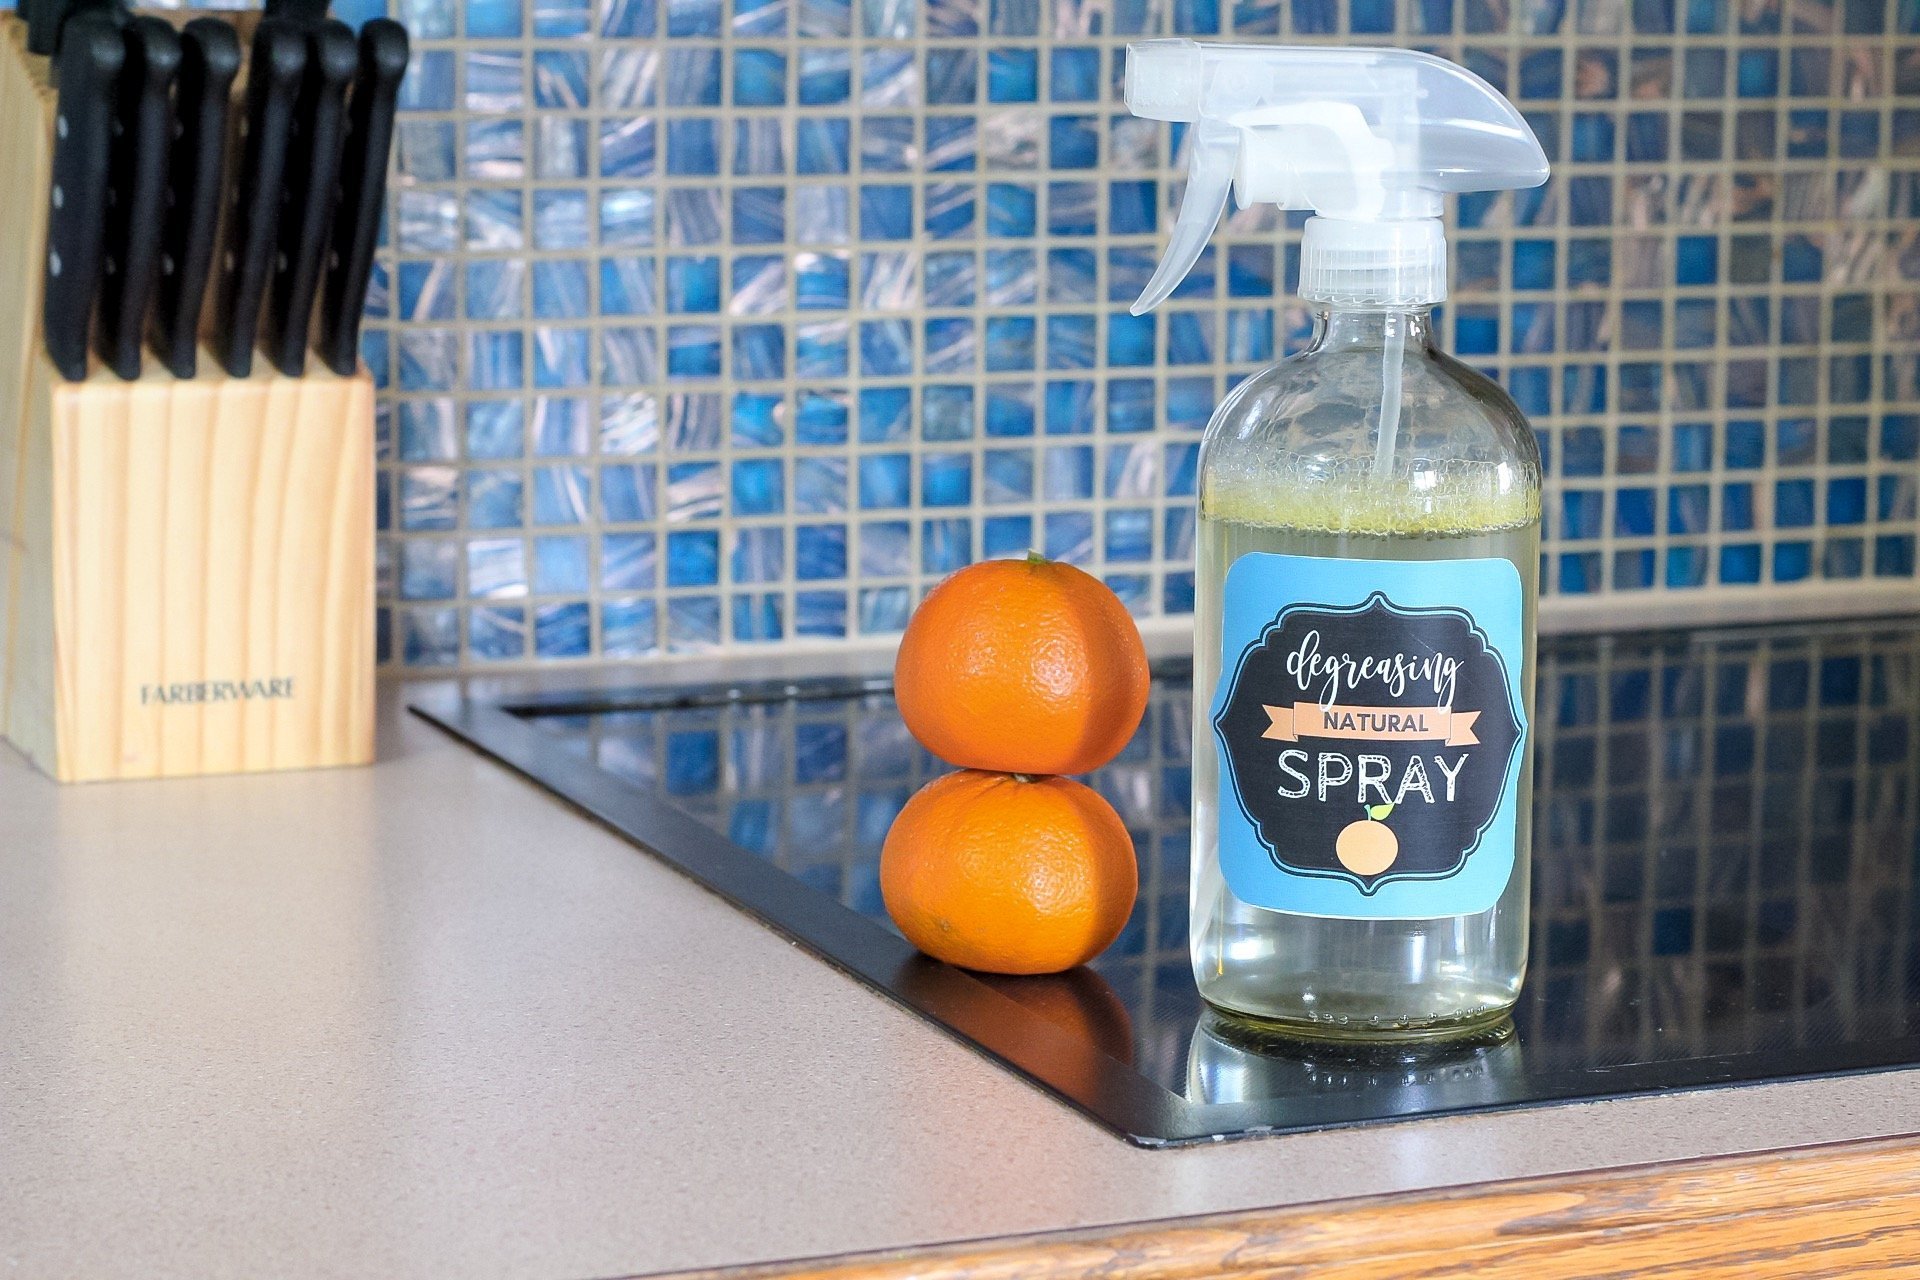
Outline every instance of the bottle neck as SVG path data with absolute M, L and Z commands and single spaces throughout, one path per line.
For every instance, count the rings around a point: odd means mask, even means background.
M 1316 307 L 1313 336 L 1306 350 L 1310 353 L 1349 350 L 1381 350 L 1396 336 L 1408 349 L 1431 351 L 1434 343 L 1431 307 L 1380 309 L 1359 309 L 1321 305 Z

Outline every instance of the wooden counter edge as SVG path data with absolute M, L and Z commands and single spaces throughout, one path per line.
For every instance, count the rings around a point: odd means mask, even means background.
M 1095 1275 L 1104 1280 L 1200 1280 L 1210 1278 L 1334 1276 L 1364 1280 L 1471 1275 L 1476 1280 L 1578 1280 L 1658 1274 L 1662 1279 L 1920 1275 L 1920 1137 L 1859 1142 L 1487 1184 L 1423 1192 L 723 1270 L 678 1273 L 677 1280 L 1054 1280 Z

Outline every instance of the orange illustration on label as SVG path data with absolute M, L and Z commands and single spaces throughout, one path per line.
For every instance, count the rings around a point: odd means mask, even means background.
M 1449 706 L 1388 708 L 1295 701 L 1290 707 L 1261 704 L 1271 723 L 1260 735 L 1264 739 L 1292 742 L 1304 737 L 1369 740 L 1442 741 L 1448 745 L 1476 745 L 1480 741 L 1473 729 L 1482 712 L 1455 712 Z

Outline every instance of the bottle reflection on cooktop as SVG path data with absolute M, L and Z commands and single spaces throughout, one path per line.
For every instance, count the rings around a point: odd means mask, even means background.
M 1513 1095 L 1523 1071 L 1523 1050 L 1510 1019 L 1465 1038 L 1449 1041 L 1377 1045 L 1305 1040 L 1278 1035 L 1221 1012 L 1207 1008 L 1194 1030 L 1187 1065 L 1186 1097 L 1204 1104 L 1254 1102 L 1276 1098 L 1364 1094 L 1366 1110 L 1377 1116 L 1413 1114 L 1496 1103 Z
M 1920 622 L 1871 622 L 1543 642 L 1536 709 L 1535 888 L 1530 967 L 1514 1021 L 1530 1074 L 1758 1052 L 1819 1052 L 1833 1046 L 1920 1036 L 1920 893 L 1915 877 L 1920 783 Z M 707 825 L 818 891 L 885 925 L 876 866 L 889 823 L 915 789 L 947 770 L 911 740 L 883 692 L 536 719 L 601 768 L 664 792 Z M 1123 815 L 1140 852 L 1141 894 L 1127 930 L 1092 966 L 1129 1014 L 1135 1067 L 1179 1093 L 1209 1029 L 1186 960 L 1191 696 L 1185 671 L 1165 668 L 1134 743 L 1090 781 Z M 1267 1074 L 1306 1089 L 1320 1075 Z

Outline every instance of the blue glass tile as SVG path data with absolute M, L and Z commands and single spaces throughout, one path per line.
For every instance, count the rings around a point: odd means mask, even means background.
M 1044 553 L 1048 558 L 1078 565 L 1089 564 L 1093 557 L 1093 517 L 1091 512 L 1070 511 L 1048 513 L 1044 519 Z
M 989 387 L 986 411 L 986 434 L 995 437 L 1031 436 L 1035 425 L 1033 390 L 1030 386 L 1018 384 L 1003 384 Z
M 457 456 L 457 445 L 453 431 L 452 404 L 445 400 L 416 400 L 402 402 L 399 407 L 399 457 L 408 461 L 430 461 L 451 459 Z
M 783 531 L 778 528 L 747 528 L 736 530 L 732 535 L 733 546 L 730 555 L 730 571 L 733 582 L 743 584 L 778 584 L 785 576 L 785 544 Z
M 1726 423 L 1725 464 L 1729 469 L 1755 469 L 1765 465 L 1765 425 L 1751 420 L 1736 420 Z
M 752 460 L 736 460 L 732 465 L 732 511 L 735 516 L 773 515 L 783 513 L 785 506 L 784 466 L 778 459 Z
M 588 540 L 583 536 L 549 536 L 534 538 L 532 589 L 539 594 L 556 594 L 584 592 L 589 588 Z
M 577 398 L 544 396 L 535 401 L 533 417 L 533 451 L 536 456 L 552 457 L 584 455 L 590 446 L 589 402 Z
M 673 326 L 668 331 L 668 372 L 673 377 L 717 377 L 721 372 L 721 330 L 716 326 Z
M 453 109 L 457 72 L 453 54 L 444 50 L 415 51 L 402 84 L 397 104 L 402 111 L 444 111 Z M 412 29 L 416 37 L 424 36 L 417 26 Z
M 784 637 L 784 598 L 776 593 L 757 594 L 739 594 L 731 597 L 731 635 L 736 641 L 751 642 L 772 642 Z
M 972 499 L 972 455 L 939 454 L 922 458 L 921 479 L 921 504 L 929 507 L 968 506 Z
M 733 54 L 733 105 L 738 106 L 783 106 L 787 97 L 787 60 L 785 54 L 776 50 L 753 48 L 735 50 Z
M 1171 506 L 1164 512 L 1164 547 L 1163 554 L 1168 560 L 1180 561 L 1192 558 L 1195 550 L 1196 514 L 1192 506 Z
M 1888 461 L 1912 461 L 1920 456 L 1920 414 L 1887 414 L 1882 416 L 1879 448 L 1881 457 Z
M 1093 450 L 1090 445 L 1050 446 L 1045 452 L 1043 497 L 1050 501 L 1092 498 L 1093 494 Z
M 1027 449 L 996 449 L 987 451 L 983 457 L 983 501 L 989 505 L 1029 502 L 1033 495 L 1034 466 L 1032 450 Z
M 1038 98 L 1038 60 L 1036 51 L 1031 49 L 997 48 L 988 52 L 988 99 L 992 102 L 1035 102 Z
M 975 363 L 974 322 L 968 317 L 929 318 L 923 325 L 923 370 L 928 373 L 970 372 Z
M 1737 54 L 1736 91 L 1741 98 L 1775 97 L 1779 91 L 1779 56 L 1777 51 L 1765 49 L 1747 49 Z
M 516 400 L 498 401 L 474 400 L 466 405 L 466 451 L 468 457 L 476 459 L 500 459 L 518 457 L 523 453 L 523 404 Z M 403 408 L 403 423 L 406 416 Z
M 975 51 L 969 48 L 934 47 L 927 52 L 925 76 L 925 94 L 927 103 L 935 105 L 967 105 L 977 100 L 978 61 Z M 951 12 L 951 8 L 937 11 Z
M 653 464 L 607 464 L 600 469 L 601 512 L 603 520 L 613 524 L 641 522 L 655 519 L 659 513 L 656 493 L 657 471 Z
M 600 199 L 600 242 L 605 247 L 647 247 L 655 244 L 654 223 L 654 194 L 650 191 L 635 189 L 611 189 L 603 192 Z
M 476 113 L 494 113 L 518 110 L 525 106 L 524 73 L 524 57 L 517 51 L 471 50 L 465 56 L 465 89 L 464 104 L 467 110 Z
M 860 360 L 862 373 L 869 376 L 903 376 L 911 373 L 913 368 L 913 336 L 911 322 L 903 319 L 863 321 L 860 326 Z
M 969 385 L 943 385 L 929 387 L 924 390 L 921 417 L 921 439 L 931 442 L 948 442 L 970 439 L 974 434 L 974 388 Z
M 1035 187 L 1013 183 L 995 182 L 989 184 L 987 190 L 987 231 L 990 236 L 1003 237 L 1030 237 L 1035 233 L 1037 204 Z
M 847 576 L 847 527 L 843 524 L 803 525 L 795 530 L 795 577 L 802 581 L 837 580 Z
M 524 518 L 522 503 L 523 481 L 518 472 L 494 470 L 472 470 L 467 473 L 467 525 L 474 529 L 511 529 L 521 527 Z
M 860 530 L 860 574 L 868 578 L 907 576 L 913 571 L 912 550 L 912 525 L 906 521 L 877 521 L 862 524 Z
M 543 388 L 575 387 L 588 385 L 591 380 L 590 357 L 591 333 L 584 329 L 541 328 L 534 332 L 535 386 Z
M 409 539 L 400 543 L 399 593 L 402 599 L 411 600 L 451 599 L 455 596 L 460 562 L 458 542 L 442 540 Z
M 849 50 L 808 48 L 800 53 L 798 80 L 798 101 L 805 106 L 835 105 L 847 103 L 851 96 L 851 54 Z
M 913 118 L 904 116 L 867 116 L 862 119 L 860 132 L 862 169 L 867 173 L 890 172 L 908 172 L 913 166 L 909 163 L 915 156 Z M 929 144 L 926 168 L 935 170 L 951 167 L 950 163 L 934 163 L 932 154 L 936 120 L 929 120 L 927 124 Z M 944 117 L 936 119 L 939 124 L 951 128 L 960 118 Z
M 796 326 L 794 358 L 796 376 L 805 379 L 844 377 L 849 369 L 848 324 L 844 319 Z
M 736 35 L 780 36 L 787 33 L 789 0 L 733 0 L 731 31 Z
M 912 187 L 905 185 L 864 184 L 860 189 L 860 232 L 862 240 L 873 241 L 902 240 L 911 239 L 913 232 L 913 212 Z
M 1759 582 L 1761 570 L 1761 548 L 1754 544 L 1740 544 L 1721 547 L 1719 559 L 1719 581 L 1725 584 L 1754 584 Z
M 1909 578 L 1915 576 L 1916 551 L 1916 538 L 1911 534 L 1878 536 L 1874 540 L 1874 572 L 1876 576 Z
M 1826 503 L 1826 520 L 1829 525 L 1845 525 L 1862 523 L 1866 518 L 1866 481 L 1864 477 L 1835 477 L 1827 482 Z M 1883 486 L 1896 481 L 1897 477 L 1882 477 Z
M 796 513 L 817 514 L 833 514 L 848 510 L 848 464 L 845 458 L 817 458 L 801 457 L 794 461 L 794 485 L 793 508 Z
M 657 30 L 658 16 L 658 0 L 604 0 L 602 34 L 611 37 L 631 38 L 653 36 Z
M 844 443 L 848 436 L 848 408 L 844 394 L 809 389 L 800 392 L 795 421 L 795 441 L 803 445 L 832 445 Z
M 1045 402 L 1045 430 L 1048 435 L 1074 435 L 1091 433 L 1094 427 L 1094 411 L 1095 389 L 1091 381 L 1074 380 L 1070 381 L 1052 381 L 1047 384 Z
M 922 571 L 929 574 L 948 574 L 972 562 L 972 522 L 964 517 L 925 520 L 922 525 Z
M 1755 528 L 1755 486 L 1744 483 L 1723 485 L 1721 528 L 1730 531 L 1745 531 Z
M 656 602 L 648 599 L 603 601 L 600 607 L 600 638 L 602 655 L 611 658 L 634 658 L 657 652 L 659 646 Z
M 847 597 L 843 591 L 796 591 L 795 598 L 795 634 L 803 636 L 837 638 L 846 635 L 847 609 Z
M 1108 231 L 1114 235 L 1151 234 L 1158 230 L 1158 190 L 1156 184 L 1148 181 L 1113 181 L 1108 184 Z
M 667 516 L 670 521 L 681 522 L 715 518 L 721 514 L 723 498 L 721 465 L 716 462 L 686 462 L 667 467 Z
M 667 534 L 667 586 L 672 587 L 695 587 L 715 585 L 718 581 L 719 563 L 719 534 L 713 530 L 676 530 Z
M 1034 548 L 1032 516 L 1027 515 L 992 516 L 984 520 L 982 532 L 982 555 L 988 559 L 1023 555 Z
M 1090 236 L 1097 231 L 1097 184 L 1083 181 L 1048 182 L 1048 234 L 1058 236 Z
M 929 116 L 925 123 L 926 147 L 926 170 L 932 172 L 971 172 L 978 167 L 978 140 L 975 119 L 971 116 Z M 911 136 L 910 129 L 880 135 L 886 138 L 898 157 L 897 169 L 907 170 Z M 869 149 L 874 134 L 866 133 Z M 876 167 L 869 161 L 867 168 Z
M 1150 560 L 1152 553 L 1152 511 L 1143 509 L 1128 510 L 1110 510 L 1105 515 L 1105 556 L 1108 561 L 1132 562 Z
M 533 472 L 533 522 L 538 525 L 580 524 L 586 522 L 589 512 L 590 472 L 588 468 L 576 466 L 537 467 Z
M 721 34 L 722 24 L 720 0 L 666 0 L 667 18 L 667 35 L 672 36 L 717 36 Z
M 786 239 L 785 193 L 782 188 L 766 187 L 736 188 L 731 195 L 732 221 L 732 243 L 737 245 L 778 244 Z
M 669 119 L 666 128 L 667 152 L 667 173 L 677 176 L 711 176 L 719 173 L 717 121 L 710 119 Z M 605 129 L 603 125 L 603 176 L 637 176 L 637 172 L 623 169 L 610 169 L 606 154 Z M 647 172 L 651 165 L 651 149 L 649 145 L 646 156 Z
M 600 585 L 609 590 L 652 589 L 655 585 L 658 571 L 656 534 L 650 532 L 608 533 L 601 538 Z
M 867 510 L 906 507 L 910 501 L 911 477 L 911 458 L 905 454 L 864 455 L 859 461 L 860 507 Z
M 1651 549 L 1617 551 L 1614 555 L 1611 588 L 1617 591 L 1647 590 L 1653 587 L 1656 563 L 1656 553 Z
M 504 332 L 482 332 L 469 335 L 469 386 L 476 390 L 496 390 L 519 388 L 524 380 L 524 335 L 517 331 Z
M 524 656 L 526 637 L 525 609 L 521 606 L 490 606 L 471 609 L 468 620 L 468 650 L 473 659 L 481 662 L 515 660 Z
M 732 373 L 735 378 L 745 381 L 779 379 L 785 377 L 785 331 L 780 325 L 747 325 L 736 327 L 732 332 Z
M 911 613 L 912 598 L 910 590 L 902 586 L 881 588 L 864 588 L 859 592 L 860 624 L 861 633 L 865 635 L 892 634 L 903 630 Z
M 589 605 L 584 601 L 559 604 L 541 605 L 534 610 L 536 656 L 544 659 L 585 657 L 590 653 L 591 641 Z
M 766 448 L 778 446 L 784 439 L 785 402 L 779 395 L 738 392 L 731 398 L 731 440 L 736 448 Z

